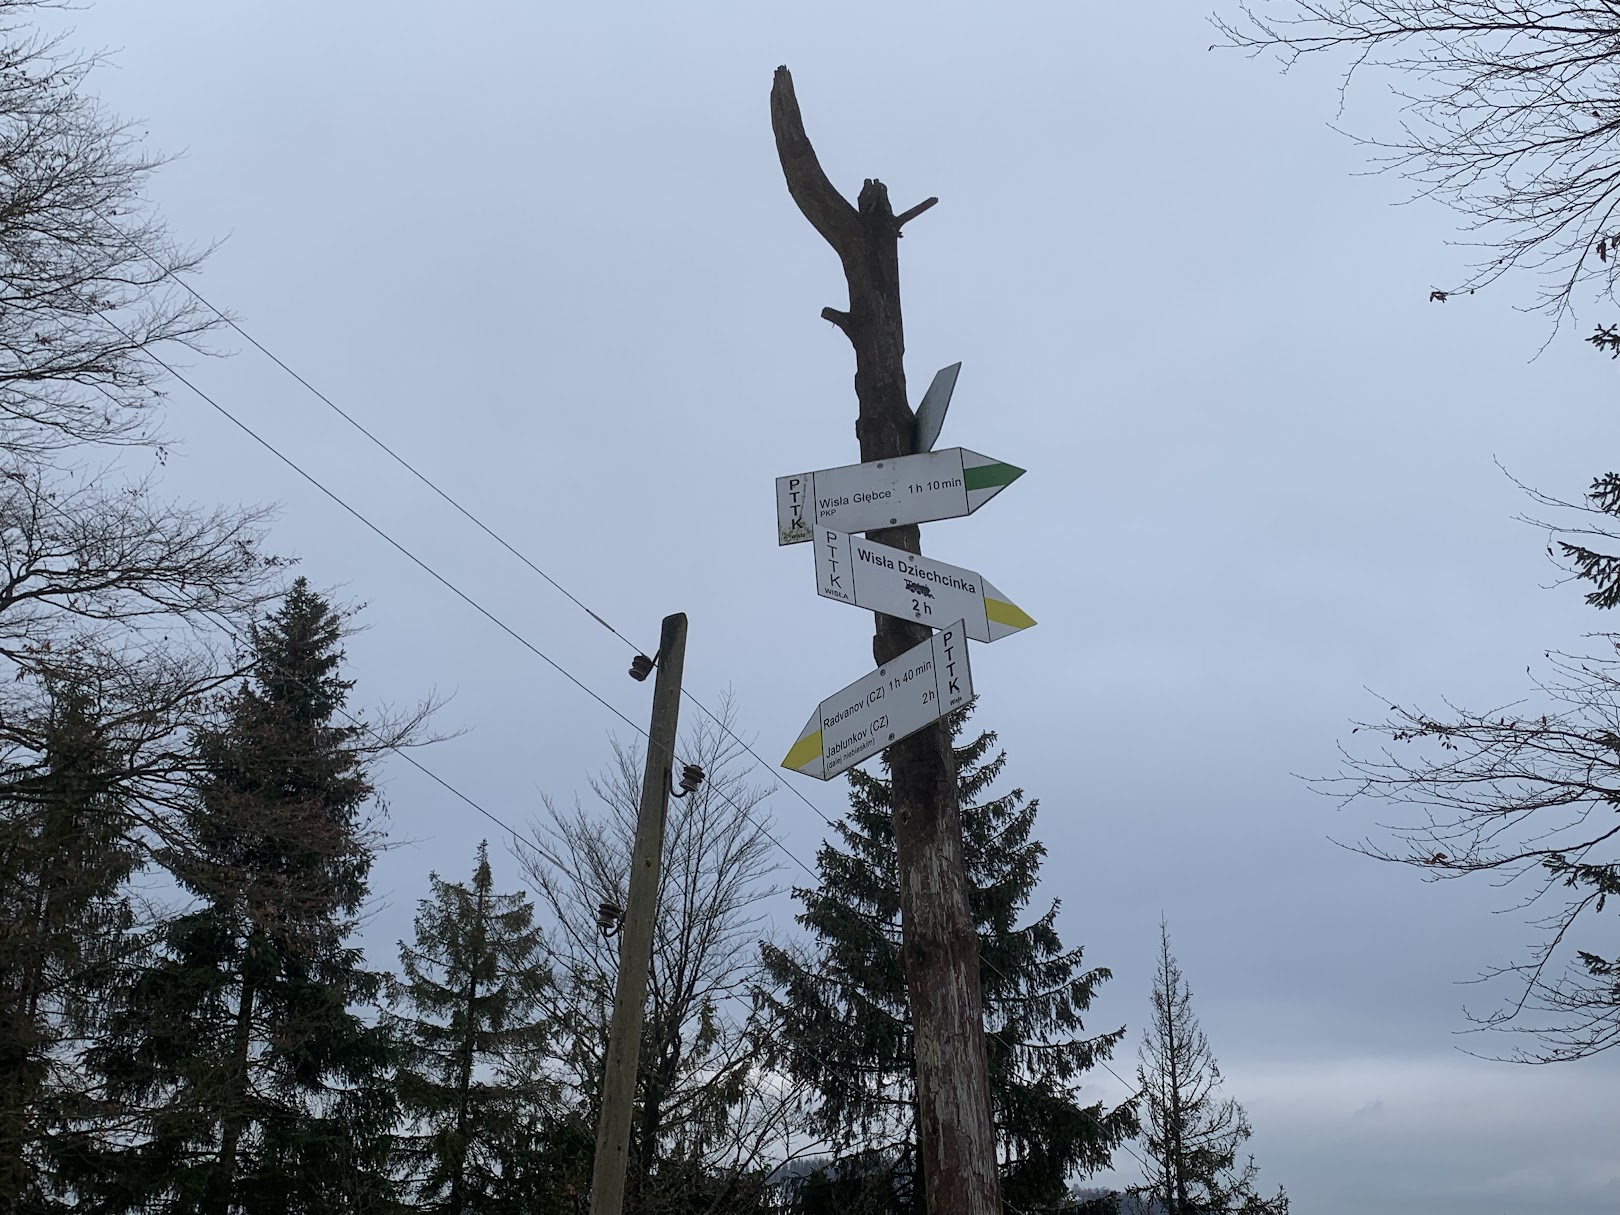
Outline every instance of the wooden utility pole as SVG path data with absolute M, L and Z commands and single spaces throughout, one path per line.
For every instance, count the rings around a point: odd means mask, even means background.
M 621 941 L 615 1000 L 606 1058 L 591 1191 L 591 1215 L 621 1215 L 623 1209 L 631 1122 L 650 965 L 667 802 L 671 791 L 687 628 L 686 615 L 679 612 L 663 619 L 656 670 L 651 719 Z
M 1002 1215 L 984 1039 L 978 940 L 968 898 L 957 782 L 949 723 L 944 719 L 888 747 L 903 937 L 902 958 L 910 1002 L 916 1063 L 919 1164 L 929 1215 Z M 858 416 L 855 428 L 863 463 L 913 454 L 915 417 L 907 401 L 897 246 L 902 226 L 938 201 L 932 197 L 896 217 L 881 181 L 867 179 L 853 207 L 830 183 L 805 132 L 789 71 L 777 68 L 771 95 L 771 116 L 776 145 L 790 194 L 800 210 L 839 256 L 848 282 L 849 310 L 824 309 L 821 315 L 844 331 L 855 350 Z M 876 612 L 873 656 L 880 667 L 931 635 L 928 626 Z M 914 524 L 867 532 L 873 541 L 920 554 L 919 527 Z

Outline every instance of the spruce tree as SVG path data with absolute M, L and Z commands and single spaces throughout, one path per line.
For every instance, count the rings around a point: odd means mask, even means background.
M 38 726 L 43 748 L 31 762 L 11 765 L 0 785 L 0 1211 L 13 1212 L 48 1210 L 56 1198 L 61 1126 L 86 1114 L 89 1103 L 76 1063 L 85 1040 L 95 1032 L 103 1009 L 99 991 L 131 951 L 132 912 L 122 885 L 138 863 L 120 779 L 120 749 L 97 716 L 94 698 L 82 685 L 50 681 L 47 718 Z
M 400 1053 L 398 1090 L 408 1129 L 400 1136 L 402 1160 L 421 1209 L 454 1215 L 525 1211 L 531 1196 L 521 1176 L 539 1167 L 525 1157 L 532 1117 L 542 1099 L 540 1064 L 548 1037 L 543 1002 L 550 983 L 532 905 L 524 893 L 496 893 L 485 842 L 480 844 L 472 884 L 449 883 L 431 874 L 431 896 L 419 903 L 413 945 L 399 944 L 402 971 L 389 1024 Z
M 196 905 L 167 924 L 158 959 L 125 991 L 111 1038 L 93 1058 L 114 1101 L 142 1112 L 132 1141 L 109 1143 L 96 1166 L 104 1205 L 206 1215 L 386 1210 L 391 1099 L 381 1080 L 391 1058 L 385 1034 L 360 1015 L 382 986 L 347 940 L 367 892 L 372 840 L 363 812 L 374 795 L 358 740 L 360 728 L 337 721 L 352 684 L 341 677 L 343 617 L 300 577 L 277 610 L 252 632 L 253 675 L 230 697 L 218 723 L 195 738 L 203 773 L 185 817 L 185 836 L 164 858 Z
M 1153 1018 L 1140 1049 L 1138 1080 L 1145 1099 L 1144 1151 L 1152 1167 L 1148 1181 L 1132 1192 L 1156 1202 L 1165 1215 L 1241 1212 L 1256 1215 L 1287 1215 L 1288 1201 L 1281 1188 L 1273 1198 L 1263 1199 L 1255 1192 L 1256 1170 L 1252 1157 L 1239 1168 L 1236 1155 L 1252 1133 L 1245 1112 L 1235 1100 L 1217 1096 L 1222 1074 L 1191 1006 L 1191 992 L 1170 949 L 1167 925 L 1161 924 L 1161 944 L 1152 996 Z
M 917 1210 L 923 1193 L 915 1174 L 914 1061 L 902 963 L 897 871 L 888 780 L 857 770 L 850 773 L 850 811 L 818 853 L 819 888 L 794 890 L 804 909 L 797 918 L 815 939 L 802 957 L 766 945 L 765 960 L 779 991 L 775 999 L 789 1070 L 813 1084 L 820 1097 L 814 1127 L 839 1146 L 842 1163 L 802 1193 L 846 1210 Z M 1078 1093 L 1081 1074 L 1112 1053 L 1124 1030 L 1084 1038 L 1083 1018 L 1107 969 L 1083 969 L 1081 948 L 1065 948 L 1056 930 L 1057 899 L 1029 923 L 1019 923 L 1032 898 L 1045 848 L 1033 835 L 1039 804 L 1018 789 L 990 795 L 1006 764 L 1005 752 L 991 754 L 997 735 L 987 730 L 955 750 L 972 910 L 980 936 L 987 1050 L 1006 1201 L 1011 1206 L 1049 1206 L 1064 1199 L 1069 1178 L 1106 1167 L 1114 1148 L 1136 1129 L 1131 1109 L 1084 1102 Z M 959 740 L 969 714 L 965 708 L 950 719 Z

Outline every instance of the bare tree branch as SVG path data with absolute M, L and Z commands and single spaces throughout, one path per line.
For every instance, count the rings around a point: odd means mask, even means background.
M 806 133 L 790 74 L 786 66 L 778 66 L 774 76 L 770 108 L 773 132 L 792 198 L 806 218 L 842 258 L 852 256 L 860 238 L 858 213 L 834 187 L 824 171 Z
M 1238 17 L 1213 19 L 1228 48 L 1276 53 L 1287 68 L 1311 56 L 1340 56 L 1346 64 L 1341 97 L 1355 76 L 1369 69 L 1387 69 L 1407 115 L 1396 134 L 1359 141 L 1372 150 L 1377 167 L 1397 172 L 1462 215 L 1469 245 L 1482 251 L 1465 280 L 1435 298 L 1485 288 L 1517 266 L 1539 278 L 1538 305 L 1558 320 L 1571 311 L 1582 288 L 1613 301 L 1620 261 L 1614 254 L 1620 221 L 1620 18 L 1610 0 L 1277 0 L 1238 5 Z
M 1373 799 L 1416 810 L 1417 815 L 1384 826 L 1393 844 L 1363 840 L 1347 846 L 1375 859 L 1414 866 L 1441 880 L 1489 873 L 1500 886 L 1520 889 L 1518 909 L 1543 908 L 1531 922 L 1544 936 L 1526 959 L 1487 972 L 1484 978 L 1510 977 L 1518 989 L 1501 1010 L 1474 1019 L 1479 1027 L 1519 1031 L 1539 1039 L 1539 1050 L 1515 1052 L 1517 1062 L 1543 1062 L 1584 1057 L 1620 1042 L 1620 989 L 1594 951 L 1569 951 L 1577 926 L 1604 909 L 1607 895 L 1620 889 L 1620 659 L 1548 654 L 1554 677 L 1536 680 L 1531 700 L 1478 713 L 1448 704 L 1441 715 L 1391 704 L 1388 716 L 1354 728 L 1385 740 L 1376 752 L 1341 752 L 1346 764 L 1339 775 L 1314 784 L 1346 802 Z
M 735 737 L 735 711 L 728 698 L 716 723 L 701 719 L 682 741 L 682 758 L 701 765 L 709 776 L 697 792 L 672 803 L 666 826 L 633 1150 L 642 1184 L 651 1185 L 663 1165 L 701 1160 L 731 1170 L 734 1179 L 779 1145 L 780 1103 L 760 1072 L 766 1054 L 762 1019 L 747 999 L 761 976 L 757 945 L 766 921 L 761 903 L 775 891 L 766 882 L 775 867 L 770 822 L 759 810 L 768 790 L 753 785 L 745 751 Z M 600 901 L 624 905 L 642 771 L 639 751 L 615 742 L 610 765 L 590 782 L 597 806 L 589 811 L 577 801 L 566 809 L 547 799 L 545 815 L 514 853 L 523 865 L 547 924 L 553 971 L 564 994 L 563 1085 L 588 1112 L 596 1099 L 614 994 L 619 941 L 602 936 L 595 922 Z M 686 1175 L 673 1168 L 669 1184 Z
M 32 0 L 0 0 L 0 451 L 38 456 L 83 443 L 157 443 L 152 406 L 162 397 L 163 370 L 149 355 L 166 345 L 202 350 L 202 338 L 222 320 L 179 289 L 178 278 L 195 270 L 208 251 L 178 246 L 143 196 L 146 180 L 164 159 L 142 149 L 133 127 L 107 114 L 83 88 L 97 58 L 68 51 L 61 40 L 32 31 L 25 22 L 47 4 Z

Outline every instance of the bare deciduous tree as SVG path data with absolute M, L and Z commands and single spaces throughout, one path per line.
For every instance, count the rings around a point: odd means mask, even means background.
M 751 783 L 744 747 L 735 739 L 735 709 L 728 698 L 713 721 L 702 718 L 685 734 L 678 757 L 703 767 L 708 776 L 697 792 L 669 804 L 632 1147 L 632 1195 L 641 1181 L 640 1207 L 655 1209 L 662 1180 L 678 1187 L 696 1164 L 739 1182 L 777 1154 L 795 1093 L 782 1078 L 761 1074 L 763 1019 L 749 998 L 761 975 L 759 943 L 774 864 L 769 820 L 759 811 L 768 791 Z M 546 940 L 560 993 L 560 1047 L 568 1074 L 562 1078 L 580 1118 L 594 1126 L 617 971 L 619 940 L 602 936 L 596 919 L 602 901 L 624 906 L 642 775 L 640 748 L 614 742 L 612 763 L 590 782 L 597 804 L 563 807 L 547 798 L 545 815 L 516 854 L 548 922 Z
M 1513 1052 L 1517 1061 L 1538 1062 L 1578 1059 L 1620 1044 L 1620 973 L 1595 950 L 1574 947 L 1596 929 L 1590 921 L 1620 889 L 1620 819 L 1620 660 L 1548 654 L 1554 673 L 1535 682 L 1534 699 L 1481 713 L 1448 704 L 1441 714 L 1391 704 L 1387 718 L 1355 727 L 1386 740 L 1377 753 L 1346 754 L 1347 771 L 1320 786 L 1348 798 L 1381 800 L 1418 809 L 1419 821 L 1390 825 L 1392 845 L 1363 841 L 1355 846 L 1371 857 L 1418 867 L 1439 880 L 1486 873 L 1523 891 L 1518 906 L 1539 909 L 1533 922 L 1543 933 L 1527 960 L 1499 967 L 1485 976 L 1517 979 L 1517 992 L 1499 1010 L 1474 1018 L 1480 1026 L 1522 1032 L 1539 1041 L 1537 1048 Z
M 198 349 L 201 338 L 221 320 L 178 287 L 177 277 L 195 269 L 205 252 L 178 246 L 142 195 L 146 180 L 163 159 L 143 150 L 131 125 L 110 115 L 82 87 L 97 57 L 72 52 L 61 39 L 36 31 L 27 23 L 55 5 L 41 0 L 0 0 L 0 450 L 38 455 L 85 443 L 155 442 L 151 407 L 162 395 L 163 370 L 150 356 L 165 346 Z
M 1436 300 L 1489 285 L 1516 266 L 1539 276 L 1539 304 L 1557 318 L 1567 313 L 1582 287 L 1613 300 L 1620 266 L 1620 93 L 1620 9 L 1605 0 L 1263 0 L 1239 5 L 1237 17 L 1214 19 L 1228 45 L 1252 52 L 1276 52 L 1288 66 L 1313 57 L 1339 57 L 1347 85 L 1359 74 L 1387 68 L 1406 113 L 1397 132 L 1367 140 L 1380 166 L 1407 175 L 1424 195 L 1442 200 L 1463 214 L 1465 230 L 1482 253 L 1463 282 L 1431 295 Z
M 201 511 L 157 501 L 146 483 L 108 485 L 109 478 L 47 476 L 38 466 L 0 468 L 0 783 L 27 772 L 40 752 L 44 726 L 54 714 L 49 685 L 67 682 L 93 699 L 101 728 L 125 756 L 126 791 L 163 802 L 157 788 L 141 782 L 159 780 L 185 749 L 184 730 L 203 708 L 202 699 L 235 676 L 241 663 L 228 647 L 231 625 L 245 630 L 252 614 L 275 592 L 281 562 L 262 551 L 262 530 L 267 511 Z
M 186 294 L 178 281 L 202 256 L 173 242 L 142 191 L 161 158 L 142 150 L 134 128 L 107 113 L 84 88 L 96 60 L 32 25 L 58 5 L 49 0 L 0 0 L 0 885 L 7 893 L 0 925 L 0 1207 L 37 1200 L 62 1182 L 49 1154 L 50 1137 L 93 1114 L 79 1057 L 95 1026 L 107 985 L 133 965 L 153 918 L 131 881 L 147 864 L 186 845 L 183 822 L 197 765 L 190 738 L 250 661 L 234 642 L 278 586 L 281 562 L 263 553 L 263 510 L 196 510 L 162 501 L 150 481 L 114 463 L 109 447 L 162 444 L 156 426 L 164 359 L 200 344 L 218 318 Z
M 1375 859 L 1415 866 L 1437 881 L 1481 875 L 1519 891 L 1518 910 L 1530 910 L 1541 938 L 1525 959 L 1492 969 L 1481 980 L 1507 980 L 1514 992 L 1498 1009 L 1472 1018 L 1479 1028 L 1510 1031 L 1534 1042 L 1509 1056 L 1524 1063 L 1579 1059 L 1620 1044 L 1620 951 L 1593 938 L 1608 898 L 1620 891 L 1620 637 L 1601 633 L 1596 655 L 1544 654 L 1550 671 L 1532 682 L 1524 699 L 1482 712 L 1447 703 L 1439 713 L 1393 703 L 1382 720 L 1359 722 L 1354 730 L 1383 740 L 1375 752 L 1344 750 L 1345 769 L 1316 786 L 1347 801 L 1372 799 L 1404 808 L 1401 822 L 1385 825 L 1390 842 L 1361 841 L 1354 847 Z M 1586 602 L 1602 610 L 1620 604 L 1620 560 L 1599 551 L 1620 542 L 1620 478 L 1608 473 L 1595 481 L 1581 504 L 1526 489 L 1539 506 L 1555 512 L 1555 522 L 1525 518 L 1552 533 L 1547 554 L 1574 579 L 1594 584 Z
M 75 1058 L 94 1031 L 106 985 L 140 953 L 147 916 L 129 890 L 129 877 L 183 838 L 183 815 L 196 765 L 189 740 L 219 692 L 242 667 L 221 626 L 240 621 L 268 594 L 278 565 L 260 551 L 261 512 L 200 512 L 156 502 L 145 484 L 117 487 L 14 462 L 0 474 L 0 884 L 8 891 L 0 921 L 0 1205 L 22 1200 L 55 1171 L 42 1147 L 64 1122 L 82 1120 L 94 1106 Z
M 1560 320 L 1583 294 L 1614 301 L 1620 265 L 1620 6 L 1607 0 L 1263 0 L 1238 5 L 1239 17 L 1214 21 L 1232 47 L 1278 54 L 1287 66 L 1314 57 L 1340 57 L 1348 86 L 1357 74 L 1382 68 L 1393 76 L 1407 116 L 1396 136 L 1370 140 L 1382 166 L 1399 172 L 1459 211 L 1483 256 L 1457 290 L 1484 288 L 1516 266 L 1539 275 L 1539 304 Z M 1347 798 L 1379 798 L 1419 809 L 1420 819 L 1391 825 L 1394 843 L 1356 845 L 1370 856 L 1420 867 L 1437 879 L 1485 873 L 1525 891 L 1521 907 L 1535 906 L 1542 939 L 1526 960 L 1490 971 L 1484 978 L 1516 978 L 1517 994 L 1477 1024 L 1528 1034 L 1540 1042 L 1512 1056 L 1530 1062 L 1580 1058 L 1620 1042 L 1620 959 L 1577 946 L 1588 921 L 1620 887 L 1614 809 L 1620 802 L 1620 669 L 1613 656 L 1549 655 L 1551 674 L 1535 682 L 1529 699 L 1483 713 L 1449 704 L 1438 714 L 1392 704 L 1387 718 L 1355 726 L 1386 741 L 1377 754 L 1346 754 L 1346 770 L 1320 786 Z M 1586 599 L 1598 609 L 1620 604 L 1620 560 L 1602 550 L 1618 538 L 1612 523 L 1549 527 L 1565 536 L 1549 547 L 1553 559 L 1596 587 Z M 1596 516 L 1620 516 L 1620 478 L 1610 473 L 1596 480 L 1583 505 L 1527 490 L 1541 505 Z M 1599 327 L 1590 342 L 1620 354 L 1616 329 Z
M 185 734 L 209 694 L 238 671 L 230 638 L 276 590 L 278 561 L 263 554 L 264 510 L 200 511 L 160 501 L 150 481 L 111 464 L 81 461 L 109 458 L 107 444 L 158 443 L 153 409 L 162 369 L 152 358 L 165 345 L 195 346 L 217 317 L 203 312 L 176 284 L 200 256 L 175 246 L 141 193 L 160 159 L 142 151 L 132 128 L 109 115 L 83 89 L 96 59 L 29 25 L 57 5 L 49 0 L 0 0 L 0 788 L 26 781 L 43 753 L 44 729 L 58 711 L 50 689 L 71 687 L 120 761 L 121 794 L 139 805 L 169 800 L 160 787 L 181 768 Z

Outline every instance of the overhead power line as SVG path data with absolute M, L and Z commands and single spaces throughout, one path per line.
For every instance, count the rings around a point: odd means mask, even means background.
M 456 596 L 639 734 L 645 740 L 648 732 L 582 680 L 441 573 L 235 415 L 220 402 L 168 362 L 149 352 L 147 356 L 221 415 L 320 492 Z M 520 835 L 467 795 L 456 789 L 398 747 L 392 748 L 415 767 L 521 840 Z M 814 877 L 816 873 L 755 818 L 754 825 L 792 861 Z M 720 719 L 709 715 L 744 748 L 748 745 L 727 728 Z M 753 817 L 722 794 L 717 794 L 744 817 Z M 116 329 L 117 323 L 106 317 Z
M 258 339 L 230 315 L 119 228 L 127 244 L 213 314 L 457 512 L 610 633 L 639 653 L 645 651 L 462 503 Z M 683 688 L 682 694 L 769 773 L 775 781 L 811 809 L 830 829 L 834 823 L 801 791 L 795 786 L 692 692 Z M 370 527 L 369 522 L 229 413 L 228 418 Z M 219 410 L 220 406 L 175 372 L 179 379 Z M 805 867 L 796 856 L 794 862 Z M 390 539 L 396 548 L 405 549 Z
M 631 719 L 529 640 L 439 572 L 393 536 L 280 450 L 166 361 L 148 352 L 150 358 L 224 417 L 359 522 L 478 613 L 632 728 L 640 729 Z
M 150 355 L 155 362 L 219 413 L 324 495 L 506 634 L 548 665 L 646 740 L 647 731 L 592 688 L 425 561 L 239 418 L 203 389 L 158 356 Z M 393 748 L 413 765 L 483 814 L 499 824 L 499 819 L 404 752 Z M 794 854 L 756 819 L 755 826 L 793 861 L 813 876 L 815 872 Z M 720 794 L 727 804 L 747 816 L 747 812 Z

